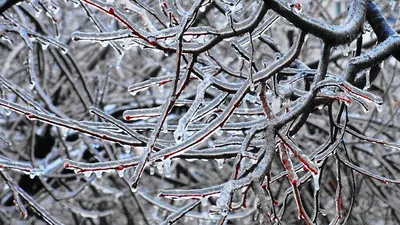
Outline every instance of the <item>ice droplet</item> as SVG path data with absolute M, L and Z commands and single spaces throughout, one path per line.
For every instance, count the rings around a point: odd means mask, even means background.
M 126 170 L 118 170 L 117 172 L 119 177 L 124 177 L 124 171 Z
M 256 212 L 256 213 L 253 218 L 254 221 L 257 221 L 259 217 L 259 212 Z
M 206 8 L 206 6 L 201 6 L 199 9 L 200 12 L 205 12 Z
M 176 143 L 178 144 L 182 143 L 183 139 L 182 141 L 183 137 L 183 131 L 180 129 L 176 129 L 174 133 L 174 138 Z
M 202 206 L 207 206 L 208 201 L 208 197 L 201 197 L 200 199 Z
M 90 177 L 92 175 L 92 171 L 86 171 L 82 173 L 84 174 L 85 177 Z
M 225 159 L 216 159 L 218 166 L 219 169 L 223 169 Z
M 321 215 L 325 217 L 327 215 L 327 211 L 324 209 L 320 208 L 319 210 L 321 214 Z
M 109 43 L 108 41 L 102 41 L 98 42 L 100 43 L 102 47 L 107 47 Z
M 183 38 L 186 42 L 190 42 L 193 38 L 193 35 L 184 35 Z
M 137 187 L 131 187 L 131 191 L 134 193 L 136 193 L 138 189 Z
M 218 214 L 215 212 L 211 212 L 213 211 L 209 212 L 208 216 L 210 217 L 208 218 L 214 219 L 218 217 Z
M 29 89 L 32 90 L 34 89 L 36 83 L 33 81 L 32 80 L 29 84 Z
M 155 167 L 154 166 L 150 166 L 150 175 L 154 175 L 155 173 Z
M 362 108 L 364 113 L 368 113 L 369 111 L 370 110 L 366 107 L 364 106 L 360 107 Z
M 131 152 L 131 146 L 127 145 L 123 145 L 124 149 L 124 152 L 128 154 L 129 153 Z
M 6 116 L 10 116 L 11 115 L 11 111 L 8 109 L 4 108 L 4 111 Z
M 163 163 L 165 174 L 165 175 L 167 178 L 171 177 L 171 159 L 167 158 L 169 159 L 164 160 Z
M 45 42 L 41 43 L 41 46 L 43 50 L 46 50 L 48 48 L 49 44 L 48 42 L 44 43 Z
M 97 178 L 101 178 L 102 176 L 102 171 L 95 171 L 95 174 Z
M 383 110 L 383 104 L 378 104 L 376 103 L 375 105 L 378 112 L 382 112 Z
M 250 91 L 253 92 L 256 90 L 256 85 L 253 83 L 251 83 L 250 86 Z
M 136 96 L 138 92 L 138 91 L 133 91 L 129 92 L 131 94 L 129 95 Z
M 76 1 L 73 1 L 74 8 L 75 8 L 79 7 L 80 3 L 80 1 L 78 0 L 74 0 Z
M 66 48 L 62 48 L 61 51 L 62 54 L 65 55 L 68 53 L 68 49 Z

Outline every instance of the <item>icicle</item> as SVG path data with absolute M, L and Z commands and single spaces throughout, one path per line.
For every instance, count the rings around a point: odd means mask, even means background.
M 122 53 L 116 63 L 116 67 L 114 68 L 119 69 L 120 69 L 120 66 L 123 58 L 125 54 L 125 52 L 122 52 Z
M 392 12 L 394 10 L 396 5 L 396 1 L 395 0 L 391 0 L 390 4 L 389 2 L 390 6 Z
M 168 119 L 166 118 L 163 124 L 162 131 L 162 133 L 168 133 Z
M 274 113 L 278 113 L 280 111 L 282 102 L 281 101 L 280 97 L 273 97 L 271 105 L 272 111 Z
M 156 166 L 158 171 L 158 173 L 163 174 L 163 163 L 162 162 L 158 162 Z
M 164 85 L 160 85 L 158 89 L 159 93 L 164 93 L 164 88 L 165 90 Z
M 314 188 L 315 190 L 319 190 L 320 189 L 319 180 L 320 173 L 315 174 L 311 172 L 312 176 L 313 176 Z
M 167 178 L 171 177 L 171 159 L 167 158 L 169 159 L 165 159 L 163 162 L 164 169 L 165 173 L 165 175 Z
M 347 57 L 349 55 L 349 51 L 350 49 L 348 44 L 344 44 L 346 45 L 342 45 L 342 50 L 343 56 Z
M 208 197 L 206 196 L 204 197 L 203 195 L 200 199 L 202 206 L 207 206 L 208 201 Z
M 364 88 L 364 90 L 368 90 L 369 89 L 371 84 L 370 81 L 370 70 L 366 70 L 365 72 L 366 80 L 366 84 Z

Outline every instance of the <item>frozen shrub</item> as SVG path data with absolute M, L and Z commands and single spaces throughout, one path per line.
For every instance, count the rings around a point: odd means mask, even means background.
M 369 0 L 332 1 L 236 0 L 159 1 L 123 0 L 119 1 L 77 0 L 57 1 L 49 0 L 7 1 L 0 1 L 0 124 L 0 222 L 4 224 L 260 224 L 399 224 L 398 192 L 400 136 L 397 61 L 400 56 L 400 37 L 396 32 L 399 2 Z

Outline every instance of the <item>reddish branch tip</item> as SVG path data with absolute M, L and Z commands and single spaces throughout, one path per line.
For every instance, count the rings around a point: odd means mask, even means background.
M 128 121 L 133 119 L 135 117 L 133 116 L 126 116 L 124 119 Z
M 292 7 L 296 8 L 297 10 L 301 10 L 302 7 L 300 3 L 296 2 L 296 3 L 289 5 Z
M 163 85 L 171 81 L 167 80 L 164 80 L 164 81 L 159 82 L 159 85 Z
M 119 170 L 123 170 L 124 168 L 122 165 L 118 166 L 117 170 L 118 169 Z
M 104 135 L 101 137 L 105 140 L 111 140 L 111 138 L 106 135 Z
M 274 199 L 273 202 L 274 205 L 278 205 L 279 204 L 278 200 Z
M 115 11 L 114 12 L 114 8 L 111 7 L 109 10 L 109 13 L 113 15 L 114 15 Z
M 293 179 L 292 182 L 292 184 L 296 186 L 296 185 L 298 181 L 297 179 Z
M 168 6 L 166 2 L 162 2 L 161 4 L 163 8 L 168 9 Z
M 157 45 L 157 41 L 156 40 L 152 40 L 148 42 L 153 46 L 156 46 Z
M 64 168 L 67 168 L 65 169 L 70 168 L 70 164 L 66 163 L 64 164 Z
M 4 165 L 0 164 L 0 169 L 4 168 Z

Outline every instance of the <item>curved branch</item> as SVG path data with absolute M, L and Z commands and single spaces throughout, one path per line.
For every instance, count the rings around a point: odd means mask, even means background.
M 276 12 L 299 28 L 303 31 L 314 35 L 324 40 L 324 42 L 334 45 L 339 45 L 349 43 L 356 39 L 360 35 L 362 31 L 366 13 L 367 9 L 367 0 L 352 0 L 350 4 L 348 13 L 346 18 L 344 22 L 340 25 L 334 25 L 328 24 L 324 21 L 318 20 L 314 18 L 304 14 L 295 12 L 280 1 L 276 0 L 265 0 L 265 4 L 269 6 L 272 10 Z

